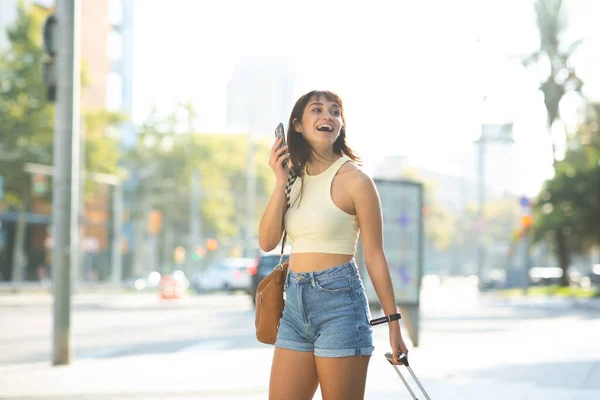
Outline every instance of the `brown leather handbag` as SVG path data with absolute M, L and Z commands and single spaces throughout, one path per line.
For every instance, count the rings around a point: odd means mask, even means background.
M 283 249 L 282 256 L 279 263 L 269 275 L 268 275 L 259 283 L 256 294 L 256 312 L 255 319 L 256 337 L 260 342 L 268 344 L 274 344 L 276 340 L 280 319 L 283 313 L 284 303 L 284 286 L 288 270 L 289 260 L 281 263 L 283 256 Z
M 281 248 L 281 256 L 278 264 L 271 273 L 264 278 L 259 284 L 257 288 L 256 295 L 255 322 L 256 336 L 259 341 L 266 344 L 275 344 L 280 320 L 282 316 L 284 307 L 284 287 L 289 265 L 289 259 L 282 263 L 285 244 L 288 232 L 284 232 Z M 295 182 L 296 177 L 291 171 L 288 176 L 288 181 L 286 187 L 286 194 L 287 206 L 289 209 L 291 185 Z

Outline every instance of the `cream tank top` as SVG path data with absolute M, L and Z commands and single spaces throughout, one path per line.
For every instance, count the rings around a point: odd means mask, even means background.
M 359 231 L 359 226 L 356 216 L 347 213 L 339 208 L 333 201 L 331 197 L 331 183 L 342 165 L 352 160 L 346 156 L 342 156 L 320 174 L 311 176 L 305 172 L 303 179 L 297 179 L 291 188 L 290 197 L 290 207 L 285 214 L 284 221 L 285 228 L 292 243 L 291 253 L 306 253 L 310 252 L 355 255 Z M 301 186 L 304 186 L 301 196 Z

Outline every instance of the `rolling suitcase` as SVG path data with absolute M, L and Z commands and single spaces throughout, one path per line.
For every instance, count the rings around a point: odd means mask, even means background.
M 415 382 L 425 397 L 426 400 L 431 400 L 429 396 L 423 387 L 415 374 L 410 366 L 407 358 L 405 354 L 401 353 L 400 352 L 399 359 L 404 365 L 407 369 Z M 386 360 L 393 366 L 396 372 L 406 387 L 408 391 L 414 400 L 418 400 L 418 399 L 399 369 L 398 366 L 392 363 L 392 353 L 389 352 L 385 354 Z

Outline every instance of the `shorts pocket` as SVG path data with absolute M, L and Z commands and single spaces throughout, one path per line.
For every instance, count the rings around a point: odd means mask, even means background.
M 367 297 L 366 291 L 363 284 L 362 285 L 362 281 L 358 280 L 359 281 L 355 282 L 354 293 L 356 294 L 359 304 L 361 312 L 365 315 L 368 322 L 371 318 L 369 303 Z
M 371 320 L 371 316 L 370 309 L 366 295 L 365 291 L 363 290 L 358 292 L 358 296 L 360 300 L 363 312 L 366 317 L 367 321 Z
M 335 293 L 351 291 L 352 287 L 351 283 L 347 277 L 341 277 L 337 279 L 328 280 L 320 282 L 315 279 L 316 289 L 325 292 Z

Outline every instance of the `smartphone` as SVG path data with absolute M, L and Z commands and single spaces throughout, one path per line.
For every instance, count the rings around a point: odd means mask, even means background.
M 284 127 L 282 123 L 279 123 L 275 131 L 275 137 L 277 138 L 281 138 L 281 143 L 279 147 L 280 148 L 284 146 L 286 146 L 286 140 L 284 131 Z

